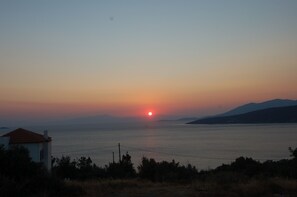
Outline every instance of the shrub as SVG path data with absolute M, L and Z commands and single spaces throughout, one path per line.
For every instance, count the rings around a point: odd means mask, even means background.
M 110 164 L 105 166 L 107 174 L 108 177 L 115 178 L 132 178 L 136 176 L 136 171 L 133 166 L 133 164 L 131 161 L 131 156 L 127 153 L 125 153 L 127 154 L 122 156 L 122 160 L 118 163 L 108 163 Z
M 77 179 L 82 180 L 98 178 L 102 178 L 106 177 L 106 173 L 104 169 L 99 167 L 92 163 L 92 161 L 90 157 L 86 158 L 87 157 L 82 157 L 76 160 L 70 160 L 72 159 L 68 156 L 63 156 L 59 159 L 60 158 L 53 158 L 53 168 L 52 170 L 55 175 L 60 178 L 65 179 Z
M 2 147 L 0 147 L 0 193 L 1 197 L 16 196 L 59 196 L 64 191 L 69 191 L 62 181 L 57 179 L 49 174 L 48 172 L 42 164 L 33 162 L 29 156 L 28 150 L 26 148 L 19 146 L 15 146 L 10 149 L 6 150 Z M 63 196 L 68 196 L 65 192 Z M 77 195 L 82 193 L 76 192 Z
M 159 182 L 168 181 L 190 181 L 196 178 L 198 174 L 198 172 L 195 167 L 191 166 L 190 164 L 187 166 L 180 166 L 180 164 L 175 162 L 173 159 L 172 162 L 163 161 L 161 162 L 157 162 L 153 159 L 148 159 L 145 157 L 142 158 L 142 162 L 138 167 L 139 173 L 139 177 L 153 181 L 161 181 Z
M 38 175 L 47 176 L 48 174 L 45 168 L 41 163 L 37 163 L 33 162 L 29 156 L 29 153 L 27 149 L 23 147 L 19 146 L 13 146 L 12 148 L 8 150 L 4 150 L 4 148 L 0 146 L 0 174 L 7 177 L 11 178 L 17 181 L 20 181 L 24 179 L 33 177 Z

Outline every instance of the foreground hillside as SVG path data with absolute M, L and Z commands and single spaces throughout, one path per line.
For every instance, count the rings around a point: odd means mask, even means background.
M 198 171 L 196 167 L 189 164 L 186 166 L 181 165 L 173 160 L 171 162 L 165 161 L 157 161 L 150 157 L 150 159 L 143 157 L 142 162 L 135 168 L 128 153 L 122 157 L 120 162 L 114 162 L 110 163 L 104 167 L 99 167 L 92 163 L 90 158 L 83 157 L 75 159 L 65 156 L 53 160 L 54 165 L 51 174 L 46 170 L 42 164 L 33 162 L 30 158 L 27 150 L 22 147 L 15 147 L 6 151 L 0 147 L 0 197 L 7 197 L 13 196 L 32 197 L 38 196 L 49 197 L 63 197 L 67 196 L 76 197 L 83 196 L 87 197 L 104 196 L 128 197 L 165 196 L 226 196 L 231 197 L 244 196 L 297 196 L 297 148 L 293 149 L 289 146 L 290 159 L 284 159 L 277 161 L 268 160 L 264 162 L 260 162 L 251 158 L 239 157 L 229 164 L 223 164 L 215 169 L 203 170 Z
M 109 180 L 77 181 L 70 181 L 66 184 L 73 188 L 81 188 L 82 193 L 80 193 L 81 196 L 90 197 L 104 196 L 107 197 L 197 197 L 213 197 L 217 196 L 226 197 L 230 197 L 271 196 L 277 197 L 290 196 L 297 196 L 297 180 L 292 180 L 277 178 L 262 180 L 257 180 L 255 179 L 240 183 L 225 181 L 222 175 L 221 180 L 196 181 L 194 182 L 185 184 L 181 183 L 156 183 L 137 179 L 129 180 Z
M 190 122 L 187 124 L 239 124 L 260 123 L 297 123 L 297 105 L 295 106 L 279 107 L 260 110 L 255 111 L 242 114 L 238 115 L 228 116 L 213 117 L 200 119 L 195 121 Z

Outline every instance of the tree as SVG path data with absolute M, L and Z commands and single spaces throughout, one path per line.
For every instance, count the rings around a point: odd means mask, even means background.
M 0 147 L 0 173 L 2 176 L 6 176 L 17 180 L 22 180 L 28 178 L 30 178 L 37 175 L 47 175 L 47 172 L 44 166 L 40 163 L 36 163 L 32 161 L 29 155 L 29 153 L 27 149 L 21 146 L 14 146 L 7 150 L 6 150 L 2 147 Z
M 133 164 L 131 161 L 131 156 L 130 156 L 127 151 L 126 155 L 124 155 L 122 156 L 122 160 L 118 163 L 109 163 L 109 165 L 104 168 L 106 168 L 107 176 L 114 178 L 132 178 L 136 176 L 136 171 L 133 166 Z
M 149 159 L 143 156 L 141 164 L 138 166 L 139 174 L 140 178 L 149 179 L 147 180 L 156 181 L 190 181 L 197 177 L 198 174 L 197 169 L 189 164 L 188 166 L 181 166 L 177 161 L 176 163 L 174 159 L 170 162 L 165 161 L 159 162 L 157 162 L 153 159 Z
M 62 196 L 61 193 L 67 189 L 65 185 L 61 181 L 50 175 L 42 163 L 37 163 L 32 161 L 30 157 L 27 149 L 21 146 L 13 146 L 7 150 L 0 146 L 0 197 L 11 196 Z M 77 192 L 78 195 L 82 193 Z M 74 197 L 76 194 L 73 194 Z
M 294 149 L 294 150 L 290 147 L 288 148 L 291 154 L 290 156 L 294 158 L 292 159 L 296 159 L 297 157 L 297 148 Z
M 54 158 L 52 159 L 53 163 L 53 173 L 56 174 L 59 178 L 68 179 L 78 179 L 83 180 L 87 179 L 102 178 L 106 177 L 106 173 L 104 169 L 99 167 L 94 164 L 93 163 L 90 157 L 80 157 L 79 159 L 73 160 L 68 156 L 63 156 L 59 159 L 60 158 Z
M 61 159 L 57 158 L 55 159 L 55 163 L 53 168 L 53 172 L 56 173 L 57 176 L 61 178 L 67 178 L 72 179 L 76 178 L 77 174 L 77 169 L 76 167 L 77 163 L 75 160 L 71 161 L 71 158 L 68 156 L 62 156 Z

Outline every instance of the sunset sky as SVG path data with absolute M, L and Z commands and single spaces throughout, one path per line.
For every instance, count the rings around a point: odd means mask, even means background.
M 297 0 L 291 0 L 191 0 L 117 0 L 93 1 L 57 0 L 45 1 L 1 0 L 0 8 L 0 119 L 71 117 L 100 114 L 108 114 L 118 116 L 145 116 L 150 111 L 161 116 L 200 116 L 218 113 L 247 102 L 258 102 L 276 98 L 297 99 Z

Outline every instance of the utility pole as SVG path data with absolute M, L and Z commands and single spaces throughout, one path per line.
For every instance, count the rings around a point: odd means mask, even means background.
M 112 152 L 113 158 L 113 163 L 115 163 L 114 160 L 114 152 Z
M 119 155 L 119 164 L 121 161 L 121 154 L 120 143 L 118 143 Z

